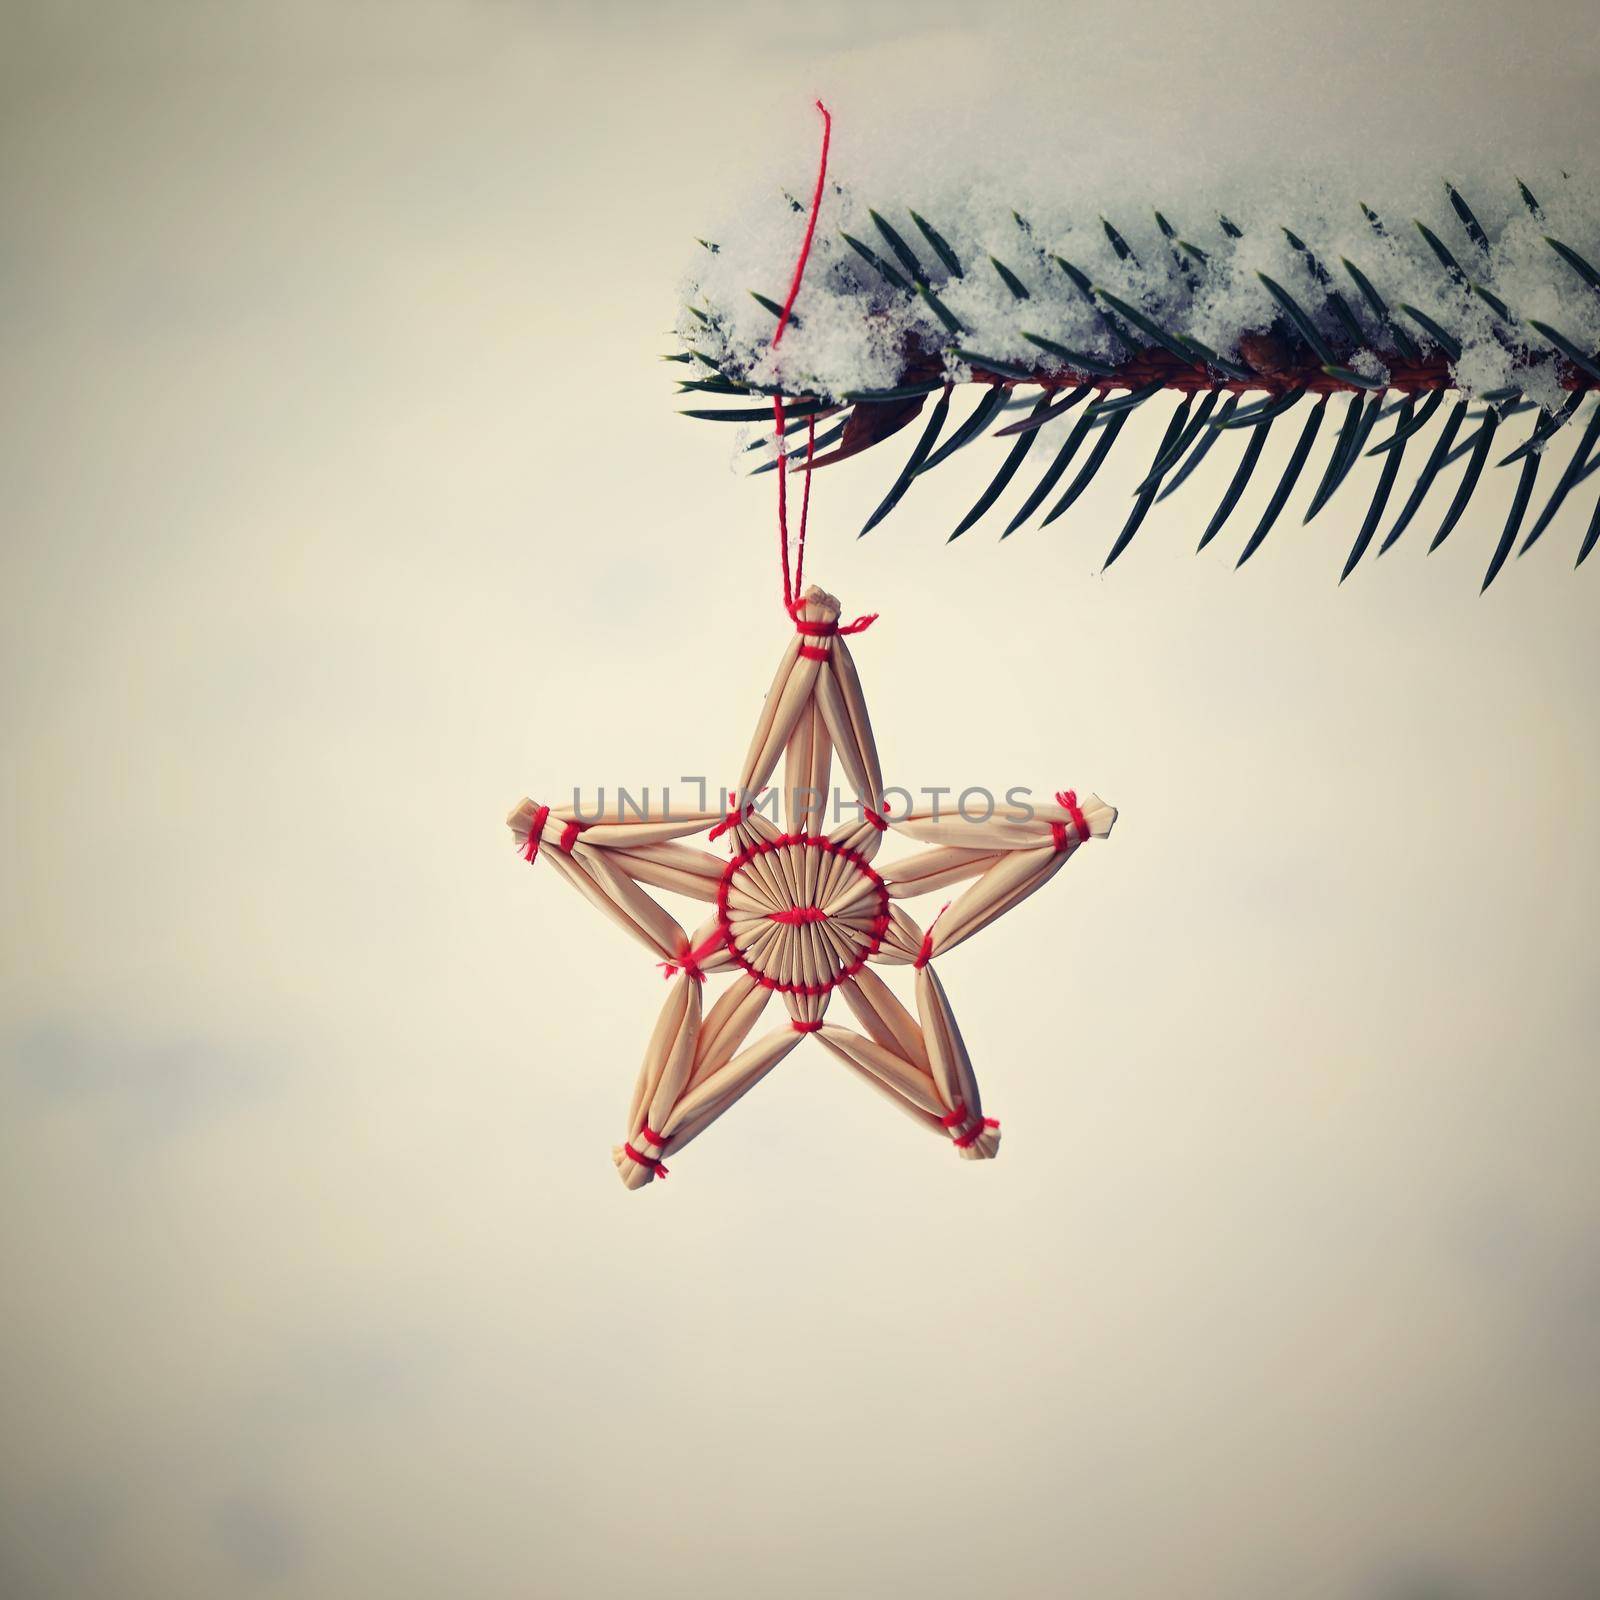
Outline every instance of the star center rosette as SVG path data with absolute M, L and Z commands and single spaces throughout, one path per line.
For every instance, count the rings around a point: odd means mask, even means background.
M 1117 813 L 1097 798 L 1060 790 L 1051 804 L 999 806 L 982 821 L 933 811 L 889 815 L 877 748 L 847 637 L 873 619 L 840 626 L 838 602 L 814 586 L 792 608 L 793 630 L 765 699 L 727 814 L 672 810 L 660 816 L 590 820 L 525 799 L 507 819 L 525 860 L 542 859 L 655 955 L 671 985 L 636 1078 L 624 1140 L 612 1150 L 617 1171 L 631 1190 L 668 1176 L 667 1163 L 760 1082 L 806 1034 L 814 1034 L 829 1054 L 966 1160 L 991 1158 L 999 1152 L 1000 1124 L 985 1113 L 973 1065 L 934 961 L 1048 883 L 1087 840 L 1109 835 Z M 644 886 L 708 904 L 711 915 L 691 936 Z M 850 786 L 857 816 L 821 832 L 835 761 Z M 924 929 L 900 903 L 964 884 Z M 878 966 L 908 966 L 915 972 L 913 1012 L 876 973 Z M 890 832 L 924 847 L 880 869 L 875 859 Z M 782 1025 L 750 1038 L 775 994 L 788 1014 Z M 763 814 L 769 784 L 781 760 L 780 823 Z M 833 993 L 841 992 L 855 1028 L 827 1018 Z M 712 976 L 733 979 L 708 1008 L 702 990 Z M 698 833 L 728 851 L 726 859 L 687 841 Z
M 731 859 L 718 888 L 718 922 L 734 960 L 752 977 L 782 994 L 819 998 L 861 969 L 878 947 L 891 922 L 888 886 L 859 852 L 827 838 L 806 834 L 784 834 L 771 841 L 757 841 Z

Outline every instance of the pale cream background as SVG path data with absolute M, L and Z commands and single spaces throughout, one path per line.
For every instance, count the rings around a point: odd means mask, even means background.
M 966 7 L 178 3 L 0 7 L 0 479 L 5 492 L 0 1241 L 0 1594 L 45 1597 L 419 1596 L 1576 1597 L 1600 1594 L 1600 1305 L 1596 963 L 1597 565 L 1569 570 L 1593 491 L 1482 601 L 1475 590 L 1511 487 L 1502 473 L 1441 555 L 1409 543 L 1339 591 L 1359 490 L 1305 532 L 1288 518 L 1250 569 L 1191 545 L 1232 457 L 1155 517 L 1109 580 L 1095 577 L 1154 418 L 1064 525 L 1010 541 L 941 542 L 996 457 L 976 448 L 866 542 L 852 536 L 892 470 L 890 452 L 819 480 L 813 569 L 851 608 L 884 612 L 857 651 L 893 778 L 1094 788 L 1123 809 L 1117 836 L 945 966 L 1007 1143 L 996 1165 L 958 1163 L 807 1047 L 648 1193 L 625 1194 L 607 1157 L 661 983 L 642 953 L 509 848 L 500 817 L 523 792 L 732 773 L 778 644 L 769 488 L 729 473 L 730 439 L 673 417 L 664 333 L 692 243 L 750 183 L 805 181 L 818 91 L 840 112 L 840 160 L 907 126 L 948 143 L 998 105 L 1075 161 L 1254 142 L 1382 166 L 1423 148 L 1577 164 L 1596 155 L 1594 12 L 1586 5 Z

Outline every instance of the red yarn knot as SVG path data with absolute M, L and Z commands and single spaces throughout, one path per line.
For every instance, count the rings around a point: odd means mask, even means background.
M 767 920 L 784 925 L 795 926 L 826 921 L 829 914 L 820 907 L 807 905 L 786 907 L 778 911 L 767 914 Z
M 666 1179 L 669 1175 L 668 1168 L 658 1159 L 649 1156 L 640 1152 L 629 1142 L 625 1142 L 623 1146 L 625 1155 L 637 1164 L 650 1170 L 652 1179 L 659 1178 Z
M 967 1120 L 968 1112 L 964 1102 L 958 1102 L 953 1110 L 945 1116 L 940 1119 L 941 1125 L 947 1128 L 957 1128 Z
M 797 632 L 807 637 L 830 637 L 856 634 L 862 632 L 878 619 L 879 614 L 863 614 L 848 624 L 840 624 L 836 619 L 809 620 L 797 615 L 804 602 L 796 602 L 790 608 Z
M 705 974 L 701 968 L 700 962 L 723 946 L 726 937 L 720 928 L 698 946 L 687 950 L 674 959 L 658 962 L 666 980 L 670 980 L 681 972 L 702 985 L 705 981 Z
M 1079 804 L 1074 790 L 1066 790 L 1057 793 L 1055 797 L 1057 803 L 1068 811 L 1079 842 L 1087 841 L 1091 835 L 1089 825 Z M 1058 838 L 1056 848 L 1060 850 L 1066 847 Z
M 913 963 L 914 970 L 922 970 L 931 960 L 934 931 L 939 920 L 950 907 L 948 901 L 935 917 L 924 935 L 919 952 Z
M 884 816 L 870 807 L 863 804 L 864 819 L 879 832 L 887 831 L 888 823 Z
M 792 1019 L 791 1026 L 794 1032 L 805 1034 L 818 1032 L 823 1026 L 822 1020 L 812 1020 Z
M 737 806 L 727 813 L 723 821 L 715 825 L 707 834 L 708 842 L 714 842 L 722 836 L 730 829 L 739 825 L 754 813 L 754 801 L 748 801 L 742 806 Z
M 536 859 L 544 825 L 550 811 L 550 807 L 542 805 L 537 807 L 530 824 L 524 852 L 524 859 L 531 864 Z
M 562 852 L 570 855 L 579 834 L 587 829 L 590 824 L 573 819 L 568 821 L 564 827 L 558 843 Z

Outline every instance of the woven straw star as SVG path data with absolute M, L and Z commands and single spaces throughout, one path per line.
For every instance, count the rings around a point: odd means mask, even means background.
M 661 816 L 580 820 L 575 811 L 523 800 L 507 820 L 525 860 L 544 860 L 657 956 L 672 985 L 645 1053 L 614 1160 L 626 1187 L 637 1189 L 668 1173 L 665 1164 L 755 1086 L 810 1032 L 836 1058 L 966 1159 L 990 1159 L 999 1151 L 999 1125 L 985 1114 L 967 1050 L 933 962 L 1049 881 L 1087 838 L 1108 836 L 1117 813 L 1097 798 L 1060 792 L 1053 807 L 1001 808 L 983 821 L 919 811 L 888 817 L 878 756 L 854 662 L 844 636 L 871 619 L 840 629 L 838 601 L 813 586 L 793 610 L 795 634 L 782 656 L 734 792 L 732 812 L 671 811 Z M 858 802 L 861 818 L 817 833 L 835 755 Z M 713 915 L 691 938 L 644 886 L 708 902 Z M 968 886 L 923 930 L 898 903 L 967 880 Z M 782 756 L 785 763 L 783 830 L 755 809 Z M 908 965 L 915 973 L 915 1016 L 872 969 Z M 890 830 L 929 847 L 879 870 L 872 863 Z M 746 1043 L 776 993 L 789 1013 L 785 1025 Z M 729 859 L 679 841 L 701 833 L 728 843 Z M 858 1028 L 826 1019 L 834 991 L 841 992 Z M 707 1010 L 703 983 L 712 974 L 734 979 Z

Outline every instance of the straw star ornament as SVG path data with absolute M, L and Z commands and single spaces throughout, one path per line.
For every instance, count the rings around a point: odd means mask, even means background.
M 873 619 L 840 626 L 838 601 L 813 586 L 790 609 L 795 628 L 765 701 L 727 814 L 667 809 L 660 815 L 598 817 L 523 800 L 507 819 L 524 859 L 544 861 L 656 955 L 671 984 L 637 1076 L 615 1165 L 630 1190 L 667 1175 L 666 1164 L 775 1068 L 805 1034 L 965 1159 L 992 1159 L 999 1147 L 999 1122 L 985 1115 L 971 1061 L 934 962 L 1049 881 L 1088 838 L 1108 836 L 1117 813 L 1098 799 L 1061 791 L 1052 805 L 996 807 L 980 821 L 936 808 L 891 816 L 860 682 L 846 639 Z M 853 793 L 861 817 L 819 832 L 836 758 Z M 663 890 L 710 904 L 711 916 L 691 937 L 647 889 Z M 923 929 L 899 903 L 962 883 L 967 886 Z M 915 971 L 914 1015 L 872 969 L 897 964 Z M 781 757 L 784 762 L 783 829 L 756 809 Z M 927 847 L 879 869 L 873 863 L 889 831 Z M 788 1013 L 784 1024 L 747 1043 L 775 993 Z M 826 1015 L 837 990 L 857 1025 L 845 1026 Z M 713 974 L 733 981 L 707 1009 L 704 984 Z M 729 848 L 728 858 L 683 842 L 698 834 Z

